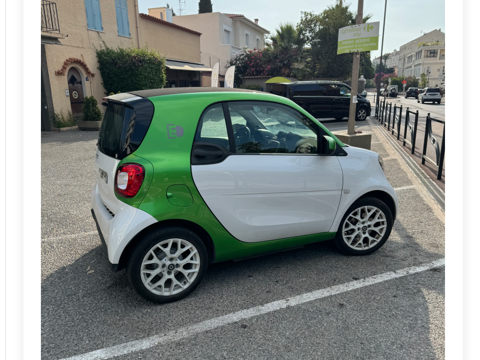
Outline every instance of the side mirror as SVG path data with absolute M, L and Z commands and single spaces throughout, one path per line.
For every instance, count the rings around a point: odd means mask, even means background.
M 322 146 L 321 149 L 322 149 L 321 154 L 324 155 L 332 155 L 335 153 L 336 149 L 336 142 L 332 137 L 328 136 L 323 136 Z

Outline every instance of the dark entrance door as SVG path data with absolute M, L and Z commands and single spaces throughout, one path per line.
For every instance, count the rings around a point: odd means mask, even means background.
M 79 71 L 74 68 L 70 68 L 67 75 L 69 91 L 72 113 L 74 117 L 82 117 L 82 107 L 84 99 L 83 86 L 83 80 L 81 75 Z

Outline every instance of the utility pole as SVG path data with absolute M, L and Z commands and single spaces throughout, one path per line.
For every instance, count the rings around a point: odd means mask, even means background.
M 380 63 L 380 69 L 382 68 L 383 48 L 384 39 L 385 27 L 386 16 L 387 0 L 385 0 L 384 19 L 383 25 L 382 40 L 381 50 Z M 376 114 L 378 115 L 379 108 L 380 104 L 380 83 L 377 83 L 376 85 L 377 89 L 377 93 L 376 110 Z
M 359 69 L 360 59 L 360 52 L 354 52 L 353 57 L 352 82 L 350 102 L 350 108 L 348 124 L 348 135 L 355 135 L 355 125 L 356 107 L 356 103 L 353 102 L 355 97 L 357 100 L 358 88 Z M 358 7 L 356 20 L 356 24 L 362 24 L 363 20 L 363 0 L 358 0 Z

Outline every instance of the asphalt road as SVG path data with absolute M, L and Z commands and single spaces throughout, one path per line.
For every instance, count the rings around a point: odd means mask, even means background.
M 366 121 L 365 130 L 373 130 L 373 149 L 384 157 L 386 175 L 397 192 L 400 203 L 399 214 L 390 238 L 382 249 L 367 257 L 351 257 L 340 255 L 329 242 L 316 244 L 300 249 L 243 261 L 221 263 L 210 266 L 202 283 L 197 290 L 184 300 L 172 304 L 154 305 L 140 298 L 129 285 L 125 272 L 112 273 L 90 214 L 90 190 L 96 179 L 94 162 L 98 132 L 42 133 L 42 357 L 46 359 L 63 359 L 85 354 L 84 359 L 100 358 L 96 351 L 103 350 L 103 358 L 130 359 L 369 359 L 444 359 L 444 266 L 437 267 L 400 277 L 395 277 L 366 286 L 363 279 L 420 265 L 444 258 L 444 218 L 416 178 L 389 144 Z M 267 312 L 194 333 L 186 331 L 209 319 L 215 323 L 236 312 L 324 289 L 327 296 L 284 308 L 272 308 Z M 147 338 L 170 333 L 156 346 Z M 146 348 L 126 343 L 145 339 Z M 342 287 L 343 292 L 330 294 L 336 285 Z M 353 290 L 349 286 L 352 282 L 364 284 Z

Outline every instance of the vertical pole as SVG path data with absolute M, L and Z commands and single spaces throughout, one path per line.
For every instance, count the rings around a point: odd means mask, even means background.
M 359 65 L 360 63 L 360 52 L 354 52 L 353 57 L 352 81 L 351 88 L 350 108 L 348 124 L 348 135 L 355 135 L 355 122 L 356 108 L 357 104 L 352 101 L 357 98 L 358 90 Z M 356 20 L 356 24 L 362 24 L 363 18 L 363 0 L 358 0 L 358 7 Z
M 442 175 L 444 158 L 445 152 L 445 123 L 444 125 L 444 129 L 443 134 L 441 151 L 440 156 L 438 172 L 437 176 L 437 180 L 441 180 Z
M 397 126 L 397 140 L 399 140 L 400 133 L 401 129 L 401 125 L 402 115 L 403 105 L 400 106 L 399 120 Z
M 384 35 L 385 31 L 386 10 L 387 6 L 387 0 L 385 0 L 384 17 L 383 27 L 382 38 L 381 50 L 380 63 L 380 68 L 382 68 L 383 52 Z M 380 95 L 380 83 L 378 83 L 376 84 L 377 90 L 377 101 L 379 105 L 380 101 L 380 99 L 379 101 Z
M 428 113 L 426 119 L 425 131 L 424 142 L 422 153 L 422 154 L 421 162 L 423 166 L 425 163 L 425 158 L 427 146 L 428 136 L 430 121 L 430 113 Z
M 414 154 L 415 150 L 415 146 L 417 134 L 418 120 L 419 115 L 419 111 L 417 109 L 415 117 L 414 132 L 413 137 L 412 150 L 411 154 Z
M 406 142 L 407 133 L 407 129 L 409 124 L 410 119 L 409 118 L 410 113 L 409 111 L 409 107 L 407 107 L 406 112 L 406 116 L 405 123 L 404 128 L 405 126 L 404 135 L 403 146 L 405 146 Z
M 395 126 L 396 118 L 395 120 L 396 114 L 396 110 L 397 108 L 395 103 L 394 108 L 393 116 L 392 129 L 392 135 L 394 134 Z

